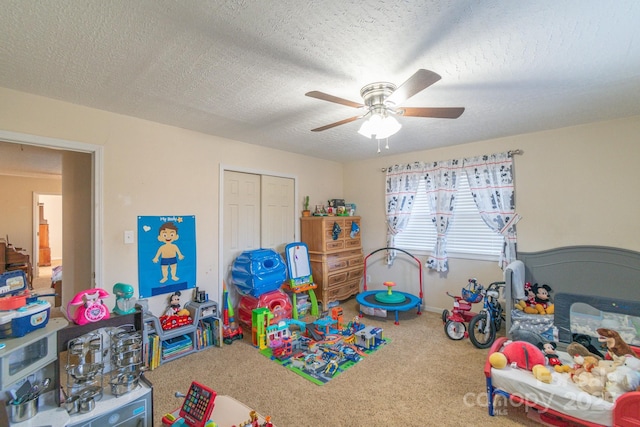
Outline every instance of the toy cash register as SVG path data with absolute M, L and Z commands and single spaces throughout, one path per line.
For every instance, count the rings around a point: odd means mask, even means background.
M 194 381 L 191 385 L 183 403 L 179 411 L 180 418 L 176 419 L 169 414 L 162 418 L 163 424 L 175 427 L 185 426 L 194 427 L 216 427 L 215 422 L 208 420 L 214 408 L 214 401 L 217 394 L 214 390 Z

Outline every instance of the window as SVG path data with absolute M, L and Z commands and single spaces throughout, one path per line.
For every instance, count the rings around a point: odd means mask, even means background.
M 447 236 L 447 254 L 451 257 L 495 260 L 499 259 L 504 240 L 501 235 L 491 230 L 481 218 L 471 194 L 467 178 L 465 173 L 460 173 L 453 220 L 450 226 Z M 436 239 L 436 231 L 432 221 L 424 180 L 420 180 L 410 219 L 405 230 L 395 236 L 395 247 L 422 254 L 430 255 L 435 245 Z

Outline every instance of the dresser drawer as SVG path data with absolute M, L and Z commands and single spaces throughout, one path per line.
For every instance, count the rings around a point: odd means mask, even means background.
M 333 226 L 337 223 L 340 228 L 344 231 L 345 221 L 343 218 L 339 217 L 331 217 L 326 219 L 324 223 L 324 228 L 330 232 L 333 230 Z
M 327 289 L 326 293 L 327 297 L 327 303 L 333 301 L 339 300 L 343 300 L 348 298 L 359 293 L 359 280 L 349 282 L 345 283 L 344 282 L 341 286 Z
M 349 260 L 342 257 L 336 256 L 331 256 L 327 258 L 327 268 L 329 273 L 333 272 L 333 271 L 347 268 L 349 265 Z
M 326 243 L 325 248 L 326 251 L 333 251 L 337 250 L 344 249 L 345 241 L 343 240 L 331 240 L 331 238 L 329 238 Z
M 351 270 L 347 272 L 347 279 L 345 280 L 352 280 L 359 279 L 363 277 L 363 270 L 361 269 L 354 269 L 356 270 Z
M 350 268 L 358 266 L 363 265 L 363 256 L 361 250 L 353 250 L 327 255 L 326 257 L 327 271 L 330 273 L 340 269 Z
M 358 248 L 361 246 L 361 242 L 360 238 L 352 238 L 348 237 L 345 241 L 345 248 Z
M 356 280 L 357 281 L 363 277 L 363 269 L 353 269 L 345 271 L 339 273 L 328 275 L 326 288 L 328 289 L 332 287 L 339 286 L 345 286 L 345 282 Z
M 351 267 L 361 266 L 364 264 L 364 260 L 362 255 L 361 254 L 358 256 L 353 258 L 349 258 L 347 264 L 348 262 L 348 266 Z
M 327 282 L 326 287 L 329 288 L 336 285 L 341 284 L 346 280 L 347 280 L 348 274 L 347 272 L 340 272 L 342 273 L 332 274 L 327 277 Z

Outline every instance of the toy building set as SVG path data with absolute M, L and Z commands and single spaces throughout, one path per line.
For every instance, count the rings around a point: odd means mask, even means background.
M 320 314 L 314 290 L 317 286 L 314 282 L 309 261 L 307 244 L 296 242 L 285 246 L 286 264 L 277 252 L 269 249 L 246 251 L 236 258 L 232 268 L 232 281 L 241 296 L 239 307 L 239 321 L 243 329 L 251 332 L 252 343 L 261 353 L 287 368 L 319 385 L 328 382 L 339 373 L 354 365 L 366 355 L 385 343 L 382 328 L 366 327 L 357 317 L 346 324 L 343 320 L 342 309 L 338 306 Z

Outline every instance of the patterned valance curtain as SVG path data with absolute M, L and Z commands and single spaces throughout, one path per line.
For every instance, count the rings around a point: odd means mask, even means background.
M 467 175 L 473 198 L 484 222 L 493 230 L 503 235 L 505 240 L 503 247 L 499 264 L 503 270 L 511 262 L 516 259 L 516 242 L 517 238 L 515 225 L 521 218 L 515 212 L 514 182 L 513 175 L 513 161 L 510 152 L 466 158 L 465 157 L 463 167 Z
M 432 213 L 432 220 L 436 228 L 437 238 L 435 246 L 432 253 L 427 262 L 427 267 L 439 272 L 444 272 L 448 271 L 448 261 L 446 249 L 446 237 L 449 226 L 453 218 L 455 199 L 457 191 L 458 173 L 461 171 L 460 160 L 448 160 L 429 163 L 425 167 L 425 181 L 430 210 Z
M 387 247 L 394 247 L 394 241 L 395 235 L 403 230 L 409 221 L 420 178 L 423 176 L 424 164 L 421 162 L 415 162 L 407 164 L 394 165 L 387 168 L 386 177 L 386 206 L 387 236 Z M 387 265 L 392 265 L 396 255 L 394 251 L 388 251 L 387 256 Z

